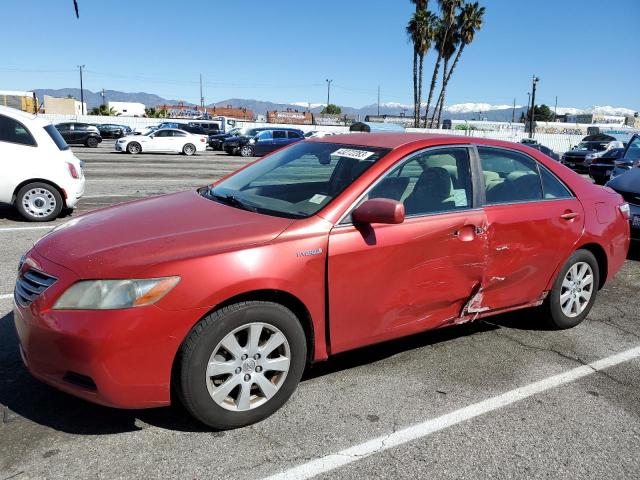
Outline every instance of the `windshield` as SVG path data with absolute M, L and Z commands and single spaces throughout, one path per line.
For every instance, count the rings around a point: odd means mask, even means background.
M 239 128 L 234 128 L 230 130 L 229 129 L 228 134 L 231 136 L 236 136 L 240 134 L 241 133 L 241 129 Z
M 44 129 L 55 143 L 59 150 L 64 151 L 70 148 L 64 139 L 56 128 L 52 125 L 48 125 L 44 127 Z
M 313 215 L 335 198 L 372 165 L 390 151 L 389 149 L 329 143 L 299 142 L 268 157 L 239 172 L 203 193 L 207 197 L 235 207 L 273 215 L 291 218 L 305 218 Z
M 606 150 L 607 146 L 608 146 L 609 142 L 595 142 L 581 142 L 576 148 L 576 150 L 591 151 L 602 151 Z

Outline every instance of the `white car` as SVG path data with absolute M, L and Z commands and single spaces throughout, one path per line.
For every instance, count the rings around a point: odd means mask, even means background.
M 311 131 L 304 134 L 305 138 L 322 138 L 328 136 L 332 136 L 337 134 L 340 132 L 320 131 Z
M 72 209 L 84 193 L 85 181 L 82 168 L 83 163 L 73 153 L 56 128 L 49 122 L 34 115 L 11 108 L 0 106 L 0 159 L 2 164 L 0 178 L 0 202 L 13 205 L 24 218 L 31 221 L 49 221 L 57 217 L 64 208 Z
M 147 152 L 182 153 L 189 156 L 193 155 L 197 152 L 206 151 L 208 137 L 204 135 L 194 135 L 178 129 L 170 128 L 162 128 L 149 133 L 145 135 L 127 136 L 116 141 L 115 146 L 115 150 L 119 152 L 126 152 L 132 154 L 136 154 Z

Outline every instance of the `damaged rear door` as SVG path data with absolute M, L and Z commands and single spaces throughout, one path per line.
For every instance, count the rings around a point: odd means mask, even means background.
M 543 299 L 544 291 L 557 267 L 567 259 L 580 236 L 584 226 L 584 214 L 582 205 L 566 186 L 546 168 L 531 157 L 521 152 L 503 148 L 480 146 L 477 149 L 484 178 L 488 227 L 486 234 L 489 248 L 486 277 L 481 293 L 473 304 L 476 309 L 487 310 L 496 310 L 539 302 Z
M 330 232 L 328 252 L 328 290 L 331 352 L 335 353 L 368 344 L 415 333 L 458 321 L 464 308 L 479 290 L 483 280 L 487 254 L 486 217 L 473 188 L 475 181 L 470 160 L 470 150 L 466 147 L 436 147 L 416 152 L 402 161 L 368 191 L 361 201 L 373 198 L 390 198 L 404 203 L 406 214 L 404 223 L 389 225 L 353 225 L 348 217 Z

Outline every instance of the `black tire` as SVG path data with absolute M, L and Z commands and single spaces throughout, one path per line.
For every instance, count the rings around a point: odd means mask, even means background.
M 595 301 L 599 287 L 600 275 L 598 264 L 596 258 L 589 250 L 579 249 L 572 254 L 559 272 L 549 293 L 543 305 L 543 309 L 549 326 L 555 329 L 565 329 L 574 327 L 583 321 L 590 311 Z M 593 273 L 591 295 L 582 312 L 576 316 L 567 316 L 563 311 L 561 304 L 561 296 L 563 293 L 563 283 L 567 274 L 572 267 L 581 262 L 585 263 L 590 266 Z
M 141 145 L 137 142 L 130 142 L 129 144 L 128 142 L 126 149 L 127 153 L 132 154 L 138 154 L 142 152 Z
M 191 156 L 195 154 L 196 153 L 196 149 L 195 145 L 191 144 L 192 143 L 188 143 L 183 146 L 183 154 L 187 156 Z
M 240 156 L 245 158 L 254 156 L 254 152 L 253 147 L 252 147 L 248 145 L 244 145 L 240 147 L 239 152 Z
M 88 137 L 86 140 L 85 145 L 90 148 L 97 148 L 97 147 L 99 143 L 98 139 L 95 137 Z
M 61 194 L 55 187 L 49 184 L 41 182 L 34 182 L 26 185 L 21 188 L 16 195 L 15 206 L 18 212 L 27 220 L 37 222 L 45 222 L 50 221 L 58 217 L 65 205 Z M 42 203 L 42 207 L 37 206 Z
M 306 363 L 307 349 L 305 333 L 298 319 L 288 308 L 276 303 L 260 301 L 249 301 L 231 305 L 216 311 L 205 317 L 193 327 L 179 350 L 173 382 L 178 397 L 187 410 L 197 419 L 209 427 L 222 430 L 237 428 L 258 422 L 268 417 L 278 410 L 289 398 L 295 390 L 302 376 Z M 216 347 L 229 334 L 237 329 L 255 322 L 275 327 L 285 336 L 290 348 L 290 358 L 289 369 L 283 382 L 275 394 L 264 403 L 248 410 L 240 411 L 226 409 L 214 401 L 207 388 L 206 373 L 209 360 Z

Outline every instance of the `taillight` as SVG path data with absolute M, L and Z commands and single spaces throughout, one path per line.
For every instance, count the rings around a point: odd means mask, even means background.
M 624 203 L 620 205 L 619 204 L 619 209 L 622 214 L 627 220 L 630 219 L 630 208 L 628 203 Z
M 73 164 L 71 163 L 67 163 L 68 169 L 71 176 L 75 179 L 79 179 L 80 177 L 80 176 L 77 170 Z

